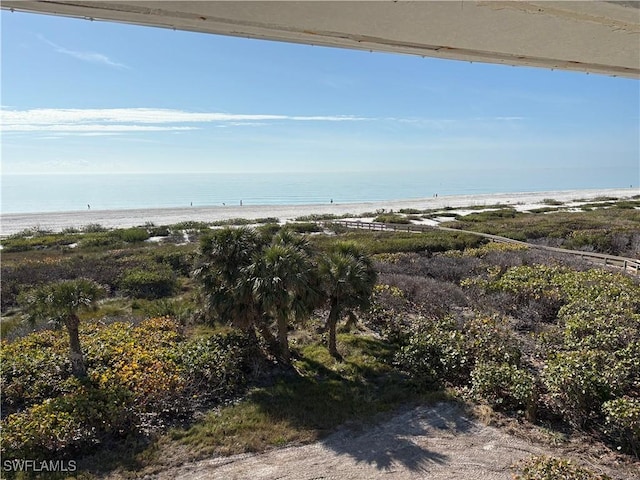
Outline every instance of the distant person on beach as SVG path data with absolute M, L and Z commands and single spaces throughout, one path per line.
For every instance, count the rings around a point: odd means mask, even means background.
M 240 206 L 244 205 L 243 204 L 242 200 L 240 200 Z
M 193 204 L 194 203 L 190 202 L 190 206 L 193 206 Z
M 330 203 L 333 204 L 333 199 L 332 200 L 331 198 Z
M 90 206 L 91 205 L 87 204 L 88 210 L 90 210 Z

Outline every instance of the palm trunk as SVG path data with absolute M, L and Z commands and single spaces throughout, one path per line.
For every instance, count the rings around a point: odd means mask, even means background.
M 328 348 L 330 353 L 333 357 L 338 358 L 339 354 L 337 350 L 336 339 L 336 331 L 337 323 L 339 315 L 339 311 L 338 302 L 334 297 L 331 301 L 330 312 L 327 321 L 327 326 L 329 335 L 328 344 Z
M 290 354 L 288 342 L 288 324 L 286 315 L 279 315 L 277 319 L 277 323 L 278 331 L 277 333 L 281 359 L 283 363 L 288 365 L 290 362 Z
M 266 342 L 270 352 L 277 356 L 279 352 L 280 348 L 278 342 L 272 333 L 267 323 L 263 320 L 259 320 L 254 324 Z
M 70 359 L 73 375 L 78 378 L 82 378 L 86 377 L 86 368 L 79 338 L 79 319 L 76 314 L 70 314 L 67 318 L 65 323 L 69 337 L 70 351 Z

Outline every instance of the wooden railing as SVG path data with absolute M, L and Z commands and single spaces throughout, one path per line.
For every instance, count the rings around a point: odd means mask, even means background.
M 373 222 L 349 221 L 332 221 L 331 223 L 350 228 L 375 231 L 414 232 L 418 233 L 437 230 L 443 230 L 477 235 L 488 239 L 495 242 L 516 244 L 538 249 L 573 255 L 594 263 L 621 268 L 626 272 L 628 271 L 640 276 L 640 260 L 631 258 L 593 252 L 579 251 L 533 244 L 495 235 L 446 227 L 410 224 L 396 224 Z

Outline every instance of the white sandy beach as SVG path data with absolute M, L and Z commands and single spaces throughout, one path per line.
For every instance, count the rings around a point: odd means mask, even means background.
M 351 214 L 355 216 L 380 209 L 397 211 L 404 208 L 427 209 L 504 204 L 514 205 L 519 211 L 543 206 L 543 199 L 553 199 L 566 203 L 578 200 L 584 201 L 603 196 L 621 198 L 626 198 L 640 194 L 639 188 L 616 189 L 581 190 L 442 196 L 435 198 L 400 200 L 360 203 L 297 205 L 258 205 L 166 208 L 158 209 L 96 210 L 44 213 L 0 214 L 0 235 L 6 236 L 34 227 L 56 232 L 71 227 L 80 228 L 89 224 L 98 224 L 110 228 L 140 226 L 150 222 L 156 225 L 170 225 L 185 221 L 200 221 L 209 222 L 234 218 L 251 219 L 269 217 L 275 217 L 285 222 L 301 216 L 328 213 L 338 215 Z

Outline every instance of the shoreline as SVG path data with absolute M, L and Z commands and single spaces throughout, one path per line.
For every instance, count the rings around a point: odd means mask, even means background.
M 515 205 L 525 205 L 531 208 L 544 205 L 543 200 L 552 199 L 565 203 L 569 203 L 576 200 L 587 201 L 604 196 L 609 197 L 626 198 L 640 194 L 640 188 L 625 188 L 623 189 L 593 189 L 535 192 L 522 192 L 441 196 L 421 199 L 404 199 L 355 203 L 312 204 L 300 205 L 260 205 L 189 207 L 146 209 L 101 210 L 35 213 L 16 213 L 0 214 L 0 236 L 7 236 L 32 228 L 38 228 L 58 232 L 68 228 L 81 228 L 90 224 L 99 224 L 107 228 L 124 228 L 144 225 L 149 222 L 158 225 L 171 225 L 186 221 L 196 221 L 211 222 L 236 218 L 252 219 L 270 217 L 276 217 L 282 222 L 293 220 L 298 217 L 314 214 L 329 214 L 340 215 L 351 214 L 355 217 L 363 213 L 382 209 L 395 211 L 406 208 L 427 209 L 454 208 L 500 204 Z

